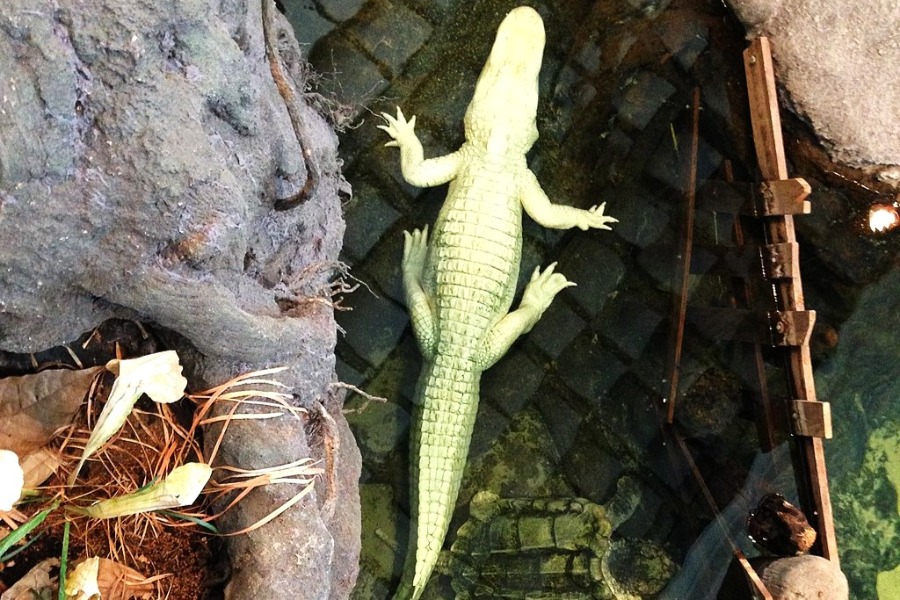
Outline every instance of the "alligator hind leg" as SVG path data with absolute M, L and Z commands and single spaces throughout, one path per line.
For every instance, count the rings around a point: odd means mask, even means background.
M 488 334 L 479 357 L 479 367 L 486 370 L 504 355 L 515 340 L 521 335 L 528 332 L 540 318 L 555 297 L 561 290 L 576 284 L 567 280 L 562 274 L 554 273 L 555 261 L 542 273 L 539 268 L 535 269 L 529 282 L 526 287 L 518 309 L 509 313 L 498 321 Z
M 428 230 L 427 226 L 422 230 L 404 231 L 404 247 L 402 265 L 403 284 L 414 333 L 423 356 L 429 360 L 433 358 L 435 349 L 435 326 L 431 303 L 423 288 L 422 283 L 427 253 L 427 242 Z

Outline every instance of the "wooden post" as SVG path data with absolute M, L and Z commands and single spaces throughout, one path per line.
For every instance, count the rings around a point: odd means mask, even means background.
M 692 132 L 690 153 L 686 176 L 685 206 L 681 252 L 682 258 L 673 294 L 675 301 L 673 321 L 673 343 L 670 356 L 670 369 L 669 392 L 666 399 L 668 403 L 666 414 L 668 423 L 673 424 L 679 381 L 685 321 L 687 306 L 695 211 L 699 136 L 700 87 L 693 90 L 692 103 Z
M 744 60 L 748 89 L 753 135 L 761 178 L 765 181 L 788 180 L 772 59 L 767 38 L 756 38 L 744 52 Z M 792 438 L 795 472 L 801 504 L 818 533 L 817 548 L 824 557 L 837 563 L 838 557 L 822 438 L 795 434 Z M 808 344 L 785 349 L 791 393 L 796 401 L 816 401 L 811 361 Z M 801 280 L 797 277 L 775 281 L 777 309 L 783 311 L 804 311 L 804 301 Z M 766 231 L 769 244 L 793 243 L 796 239 L 792 214 L 766 218 Z

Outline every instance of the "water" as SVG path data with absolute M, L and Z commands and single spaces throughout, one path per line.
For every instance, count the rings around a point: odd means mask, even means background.
M 725 575 L 733 545 L 755 554 L 742 525 L 761 495 L 775 490 L 794 497 L 790 460 L 783 448 L 760 454 L 745 350 L 739 344 L 718 342 L 708 325 L 694 324 L 686 330 L 675 426 L 662 427 L 662 399 L 668 395 L 669 325 L 691 138 L 691 98 L 695 86 L 701 89 L 698 178 L 723 179 L 727 160 L 737 181 L 753 181 L 755 171 L 742 63 L 743 31 L 722 5 L 700 1 L 532 2 L 544 19 L 547 35 L 538 112 L 539 139 L 528 161 L 552 202 L 585 208 L 603 201 L 619 221 L 612 232 L 547 231 L 526 217 L 521 277 L 550 262 L 579 286 L 560 293 L 539 324 L 483 377 L 481 403 L 466 473 L 446 548 L 469 517 L 469 502 L 484 489 L 506 498 L 583 498 L 600 505 L 609 501 L 621 476 L 637 481 L 641 500 L 634 514 L 613 532 L 611 539 L 662 551 L 681 567 L 660 598 L 700 598 Z M 421 361 L 409 325 L 401 288 L 402 231 L 433 223 L 447 189 L 416 189 L 402 181 L 397 150 L 381 146 L 387 139 L 373 113 L 401 106 L 407 115 L 415 114 L 427 157 L 445 154 L 463 143 L 462 117 L 501 18 L 518 3 L 405 0 L 284 3 L 322 78 L 322 88 L 343 101 L 342 155 L 354 195 L 344 208 L 348 225 L 343 258 L 373 292 L 359 291 L 344 302 L 354 310 L 337 315 L 346 333 L 337 346 L 341 379 L 387 399 L 386 404 L 351 398 L 349 418 L 363 454 L 363 556 L 357 598 L 388 598 L 398 580 L 405 546 L 408 508 L 407 445 L 410 405 Z M 813 183 L 813 215 L 797 218 L 807 306 L 819 312 L 812 348 L 820 397 L 832 403 L 836 438 L 826 444 L 842 562 L 855 599 L 875 598 L 878 581 L 882 600 L 891 598 L 885 573 L 900 563 L 900 523 L 897 512 L 897 343 L 897 270 L 890 267 L 897 243 L 888 236 L 875 237 L 860 226 L 865 207 L 848 190 L 829 188 L 821 173 L 801 164 L 797 173 Z M 730 278 L 708 275 L 690 279 L 690 303 L 728 307 L 734 289 Z M 731 243 L 731 216 L 697 213 L 696 244 Z M 430 583 L 426 598 L 452 598 L 461 576 L 450 569 Z M 771 392 L 781 394 L 778 358 L 768 356 Z M 640 578 L 640 573 L 617 573 L 622 580 Z M 720 519 L 701 490 L 705 484 Z M 559 553 L 544 549 L 544 564 Z

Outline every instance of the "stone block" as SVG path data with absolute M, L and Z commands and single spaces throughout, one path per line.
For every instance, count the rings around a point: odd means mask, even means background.
M 376 64 L 362 53 L 342 34 L 341 30 L 335 30 L 319 40 L 313 48 L 309 56 L 310 62 L 317 72 L 324 75 L 319 83 L 321 89 L 343 104 L 347 105 L 358 106 L 354 115 L 358 114 L 363 110 L 362 102 L 379 96 L 387 87 L 388 83 Z
M 361 13 L 358 18 L 348 30 L 348 34 L 357 39 L 362 47 L 392 74 L 399 74 L 408 60 L 430 37 L 432 30 L 430 23 L 402 4 L 391 0 L 373 0 Z
M 395 401 L 402 399 L 412 400 L 415 394 L 416 386 L 423 362 L 411 328 L 404 332 L 399 342 L 389 356 L 382 364 L 376 373 L 366 384 L 366 392 Z
M 686 170 L 686 161 L 690 159 L 688 150 L 674 152 L 674 144 L 680 149 L 689 149 L 692 143 L 690 130 L 686 126 L 683 131 L 678 132 L 674 143 L 670 136 L 660 136 L 660 141 L 652 155 L 648 160 L 646 168 L 647 174 L 676 190 L 686 190 L 687 181 L 685 176 Z M 698 141 L 697 168 L 697 180 L 710 179 L 717 170 L 723 159 L 721 153 L 701 136 Z
M 557 298 L 551 305 L 528 335 L 528 339 L 537 345 L 552 358 L 557 358 L 560 354 L 588 324 L 561 298 Z
M 402 284 L 401 260 L 403 249 L 403 235 L 398 231 L 382 237 L 380 241 L 364 259 L 354 265 L 354 272 L 356 276 L 374 285 L 380 295 L 382 294 L 405 307 L 405 297 Z
M 317 8 L 315 0 L 282 0 L 285 10 L 285 14 L 293 29 L 298 42 L 305 46 L 312 46 L 335 28 L 334 23 L 320 14 Z
M 365 570 L 380 579 L 389 579 L 394 571 L 395 551 L 384 540 L 398 539 L 398 530 L 397 513 L 391 509 L 395 504 L 391 486 L 383 484 L 363 484 L 359 487 L 363 526 L 361 559 L 369 568 Z M 360 597 L 355 594 L 350 597 Z
M 569 481 L 573 484 L 577 495 L 590 499 L 594 502 L 601 503 L 610 495 L 623 469 L 621 462 L 611 453 L 597 444 L 582 432 L 572 450 L 562 459 L 562 464 Z
M 382 236 L 396 221 L 400 217 L 400 213 L 385 200 L 382 192 L 377 188 L 363 181 L 354 186 L 353 198 L 344 205 L 344 217 L 346 221 L 346 226 L 343 251 L 359 259 L 366 256 Z
M 537 390 L 544 378 L 545 372 L 544 367 L 536 363 L 522 352 L 512 352 L 503 358 L 493 367 L 484 373 L 482 377 L 482 401 L 490 402 L 497 410 L 512 418 L 522 409 Z
M 549 386 L 545 385 L 535 394 L 534 405 L 539 412 L 554 442 L 557 451 L 560 456 L 565 456 L 571 449 L 583 419 L 583 415 L 565 399 Z
M 664 79 L 650 72 L 640 72 L 633 79 L 633 83 L 628 87 L 623 96 L 616 104 L 619 121 L 630 127 L 642 130 L 646 127 L 661 108 L 675 92 L 676 88 Z
M 671 229 L 673 220 L 670 206 L 666 204 L 667 198 L 656 192 L 633 185 L 605 190 L 600 199 L 600 201 L 609 200 L 614 208 L 613 216 L 620 220 L 613 227 L 613 233 L 629 243 L 642 248 L 658 240 L 665 230 Z
M 663 320 L 662 314 L 649 307 L 647 302 L 635 297 L 627 297 L 620 294 L 605 309 L 593 324 L 597 331 L 633 359 L 637 359 L 641 354 L 653 335 L 660 326 Z
M 453 60 L 449 56 L 440 69 L 432 73 L 418 85 L 413 95 L 413 108 L 424 117 L 417 123 L 417 130 L 430 131 L 442 136 L 447 140 L 447 144 L 456 148 L 464 141 L 463 130 L 463 119 L 472 95 L 482 64 L 474 67 L 466 63 Z M 433 156 L 425 142 L 426 156 Z
M 359 386 L 363 384 L 365 380 L 365 376 L 360 372 L 339 358 L 336 361 L 335 371 L 338 377 L 339 381 L 355 386 Z
M 561 355 L 558 363 L 560 376 L 567 385 L 575 392 L 592 402 L 597 401 L 602 394 L 609 390 L 616 381 L 626 370 L 625 365 L 609 350 L 603 347 L 596 335 L 586 332 L 576 339 Z
M 479 403 L 475 426 L 470 443 L 469 460 L 471 462 L 477 459 L 487 452 L 498 437 L 509 425 L 510 419 L 487 403 Z
M 410 416 L 408 412 L 394 402 L 370 402 L 358 412 L 347 413 L 347 419 L 353 431 L 363 459 L 370 469 L 375 465 L 385 462 L 388 457 L 406 438 L 410 423 Z M 363 404 L 354 400 L 352 408 L 360 408 Z
M 357 14 L 365 4 L 366 0 L 318 0 L 316 3 L 320 6 L 322 11 L 328 18 L 338 22 L 343 22 L 349 20 Z
M 575 282 L 578 286 L 567 289 L 564 293 L 574 299 L 589 315 L 597 315 L 609 296 L 616 288 L 625 273 L 625 266 L 619 257 L 611 250 L 602 244 L 594 234 L 577 235 L 573 240 L 562 252 L 557 271 L 564 274 L 568 280 Z
M 559 472 L 559 457 L 545 424 L 536 410 L 524 409 L 505 427 L 498 427 L 490 423 L 485 427 L 480 409 L 475 432 L 490 430 L 492 443 L 486 452 L 471 451 L 459 498 L 458 505 L 468 503 L 474 494 L 483 490 L 489 490 L 503 497 L 571 496 L 573 492 Z
M 389 355 L 401 337 L 408 322 L 407 314 L 403 309 L 387 299 L 376 297 L 367 290 L 361 288 L 358 292 L 345 300 L 344 304 L 352 310 L 338 312 L 336 320 L 346 333 L 344 339 L 349 346 L 373 367 L 379 366 Z

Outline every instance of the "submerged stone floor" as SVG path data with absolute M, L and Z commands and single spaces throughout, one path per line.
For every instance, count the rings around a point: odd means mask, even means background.
M 702 89 L 698 178 L 721 178 L 726 159 L 740 182 L 755 178 L 742 63 L 744 30 L 722 4 L 696 1 L 575 1 L 530 3 L 544 18 L 547 36 L 538 119 L 539 138 L 528 161 L 552 201 L 584 208 L 603 201 L 619 222 L 611 232 L 553 231 L 540 228 L 527 217 L 520 280 L 553 261 L 576 286 L 561 293 L 535 328 L 483 377 L 481 403 L 467 471 L 448 541 L 467 517 L 469 500 L 484 489 L 504 497 L 579 496 L 601 504 L 610 498 L 621 475 L 637 480 L 643 498 L 634 516 L 617 529 L 616 536 L 663 549 L 679 564 L 712 517 L 684 460 L 662 432 L 658 408 L 667 391 L 668 324 L 691 130 L 689 105 L 694 87 Z M 449 153 L 462 143 L 462 118 L 500 19 L 519 2 L 442 0 L 285 0 L 285 9 L 320 76 L 319 92 L 340 102 L 341 153 L 354 196 L 344 206 L 347 230 L 342 258 L 366 286 L 345 301 L 352 310 L 337 315 L 345 332 L 338 345 L 338 372 L 343 380 L 389 400 L 385 403 L 351 400 L 349 418 L 363 455 L 364 558 L 355 598 L 388 598 L 399 576 L 406 540 L 407 434 L 411 401 L 421 362 L 407 319 L 401 287 L 402 232 L 434 222 L 447 187 L 420 190 L 402 181 L 397 150 L 385 147 L 378 114 L 400 105 L 407 116 L 415 114 L 427 157 Z M 803 161 L 803 144 L 814 146 L 802 124 L 786 117 L 797 135 L 788 140 L 796 174 L 806 177 L 814 187 L 812 215 L 798 219 L 808 306 L 819 311 L 812 352 L 817 365 L 826 370 L 836 365 L 841 325 L 851 316 L 860 290 L 880 280 L 893 263 L 897 240 L 871 237 L 864 228 L 867 205 L 873 198 Z M 734 347 L 712 341 L 702 328 L 687 329 L 677 426 L 719 508 L 732 502 L 748 474 L 758 446 L 746 382 L 734 375 Z M 692 287 L 696 301 L 728 303 L 730 282 L 699 277 Z M 874 598 L 867 576 L 854 576 L 852 562 L 845 565 L 858 598 Z M 433 580 L 427 598 L 453 598 L 448 574 Z M 712 236 L 729 236 L 729 223 L 710 217 L 698 222 Z M 841 468 L 859 468 L 866 440 L 846 439 L 839 448 L 858 447 L 855 467 L 840 459 Z M 844 409 L 834 397 L 836 416 Z

